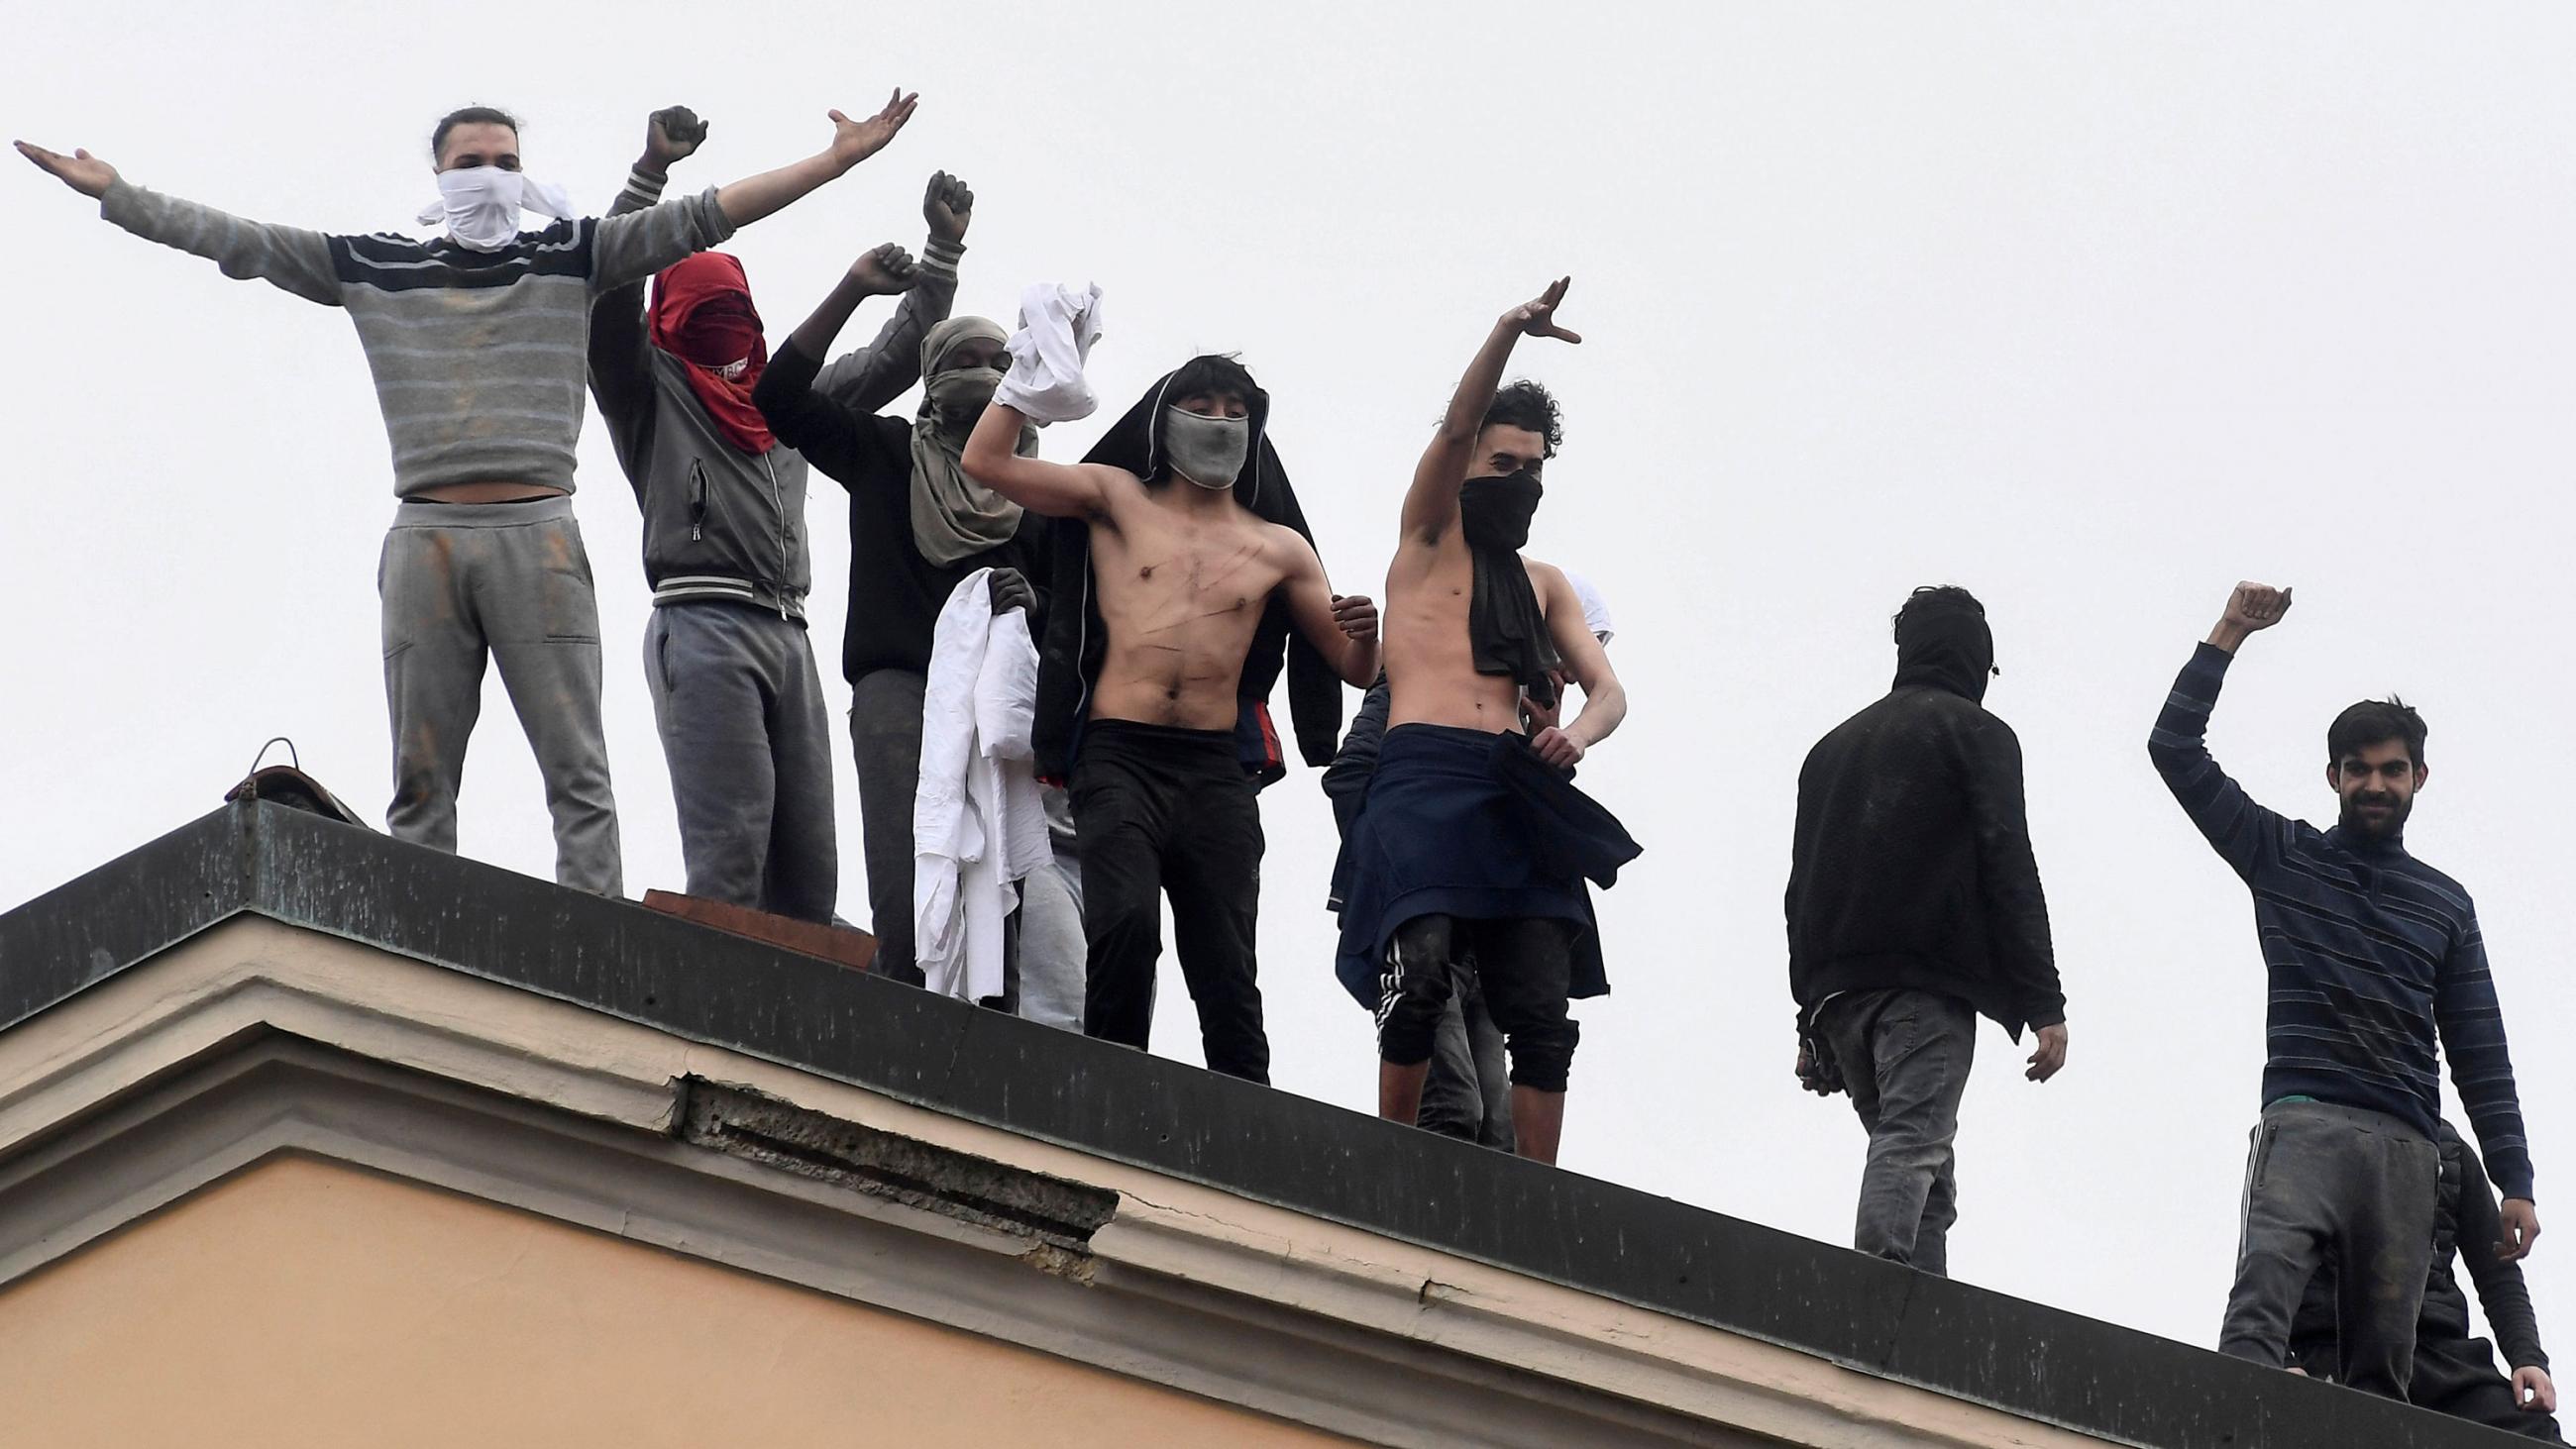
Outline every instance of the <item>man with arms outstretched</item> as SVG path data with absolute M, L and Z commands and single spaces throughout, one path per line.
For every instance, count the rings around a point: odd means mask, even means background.
M 20 154 L 100 204 L 102 217 L 140 236 L 209 258 L 234 278 L 260 278 L 307 300 L 348 309 L 371 367 L 390 441 L 398 510 L 380 561 L 384 665 L 394 747 L 395 792 L 386 819 L 395 836 L 447 852 L 456 846 L 456 800 L 487 658 L 497 661 L 547 786 L 560 883 L 606 895 L 622 894 L 622 862 L 601 718 L 601 641 L 590 571 L 571 507 L 591 299 L 714 245 L 847 171 L 893 139 L 915 106 L 900 94 L 864 123 L 835 112 L 832 146 L 803 161 L 680 201 L 597 220 L 561 218 L 538 233 L 518 229 L 523 205 L 562 215 L 562 196 L 522 175 L 517 122 L 503 111 L 471 106 L 443 118 L 430 139 L 440 201 L 423 219 L 445 218 L 446 235 L 426 243 L 395 234 L 335 235 L 242 219 L 133 185 L 83 150 L 68 157 L 19 141 Z
M 1209 1068 L 1266 1083 L 1269 1055 L 1255 970 L 1255 923 L 1263 839 L 1253 785 L 1240 764 L 1235 737 L 1243 665 L 1273 594 L 1283 597 L 1296 628 L 1356 686 L 1366 687 L 1379 671 L 1376 608 L 1366 596 L 1334 596 L 1314 548 L 1291 528 L 1258 518 L 1235 491 L 1261 470 L 1268 397 L 1234 359 L 1202 355 L 1166 378 L 1155 391 L 1144 472 L 1098 463 L 1050 463 L 1018 452 L 1028 416 L 998 399 L 984 412 L 962 455 L 968 476 L 1026 508 L 1088 529 L 1093 593 L 1105 639 L 1072 767 L 1071 796 L 1082 861 L 1088 958 L 1085 1032 L 1140 1048 L 1147 1046 L 1160 945 L 1158 893 L 1169 892 L 1181 968 L 1199 1014 Z
M 2408 1398 L 2419 1312 L 2432 1256 L 2438 1179 L 2439 1059 L 2444 1053 L 2500 1194 L 2500 1249 L 2519 1260 L 2539 1233 L 2531 1167 L 2498 1000 L 2468 892 L 2406 852 L 2402 830 L 2426 778 L 2424 720 L 2400 701 L 2365 701 L 2345 709 L 2328 728 L 2325 778 L 2341 802 L 2337 826 L 2324 832 L 2256 805 L 2208 754 L 2205 731 L 2230 663 L 2250 635 L 2278 623 L 2291 605 L 2290 591 L 2247 582 L 2234 590 L 2222 618 L 2182 671 L 2150 736 L 2149 756 L 2195 825 L 2250 888 L 2270 984 L 2262 1110 L 2249 1155 L 2239 1260 L 2218 1349 L 2279 1368 L 2303 1291 L 2327 1254 L 2340 1264 L 2337 1324 L 2344 1383 L 2390 1398 Z
M 1519 556 L 1560 431 L 1554 400 L 1531 382 L 1501 388 L 1502 373 L 1521 336 L 1581 340 L 1554 322 L 1567 281 L 1500 317 L 1461 381 L 1404 499 L 1399 547 L 1389 571 L 1386 673 L 1391 705 L 1378 763 L 1344 851 L 1343 954 L 1382 962 L 1380 1115 L 1415 1122 L 1437 1030 L 1458 973 L 1469 960 L 1510 1055 L 1512 1134 L 1519 1155 L 1554 1162 L 1577 1027 L 1567 1014 L 1579 957 L 1590 948 L 1593 923 L 1584 877 L 1607 882 L 1637 850 L 1611 818 L 1569 784 L 1571 769 L 1625 717 L 1626 696 L 1564 572 Z M 1555 704 L 1560 681 L 1581 687 L 1586 704 L 1572 722 L 1520 736 L 1524 698 L 1542 711 Z

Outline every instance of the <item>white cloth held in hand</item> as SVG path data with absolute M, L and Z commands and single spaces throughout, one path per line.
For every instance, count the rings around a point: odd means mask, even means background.
M 1097 409 L 1098 399 L 1083 375 L 1088 352 L 1101 336 L 1101 290 L 1096 283 L 1078 289 L 1068 285 L 1041 283 L 1023 288 L 1018 329 L 1008 342 L 1012 363 L 992 400 L 1018 410 L 1038 425 L 1082 419 Z
M 913 814 L 915 959 L 929 990 L 975 1002 L 1004 995 L 1003 923 L 1017 901 L 1016 882 L 1051 863 L 1052 847 L 1034 768 L 1032 739 L 1039 663 L 1025 610 L 991 611 L 988 569 L 979 569 L 957 584 L 936 621 L 923 710 L 920 767 Z

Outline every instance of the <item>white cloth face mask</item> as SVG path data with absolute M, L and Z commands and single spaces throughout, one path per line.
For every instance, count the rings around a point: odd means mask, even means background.
M 558 218 L 570 218 L 571 206 L 561 189 L 528 180 L 522 173 L 493 166 L 455 168 L 436 175 L 441 199 L 423 208 L 417 218 L 423 225 L 445 223 L 449 234 L 461 245 L 480 251 L 496 251 L 510 244 L 519 233 L 522 208 Z

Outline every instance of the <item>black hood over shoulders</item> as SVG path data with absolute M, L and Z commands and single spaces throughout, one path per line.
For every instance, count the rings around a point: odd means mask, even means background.
M 1920 686 L 1942 689 L 1981 704 L 1993 672 L 1994 646 L 1990 626 L 1983 615 L 1965 606 L 1931 605 L 1908 617 L 1898 641 L 1899 664 L 1894 684 L 1897 688 Z
M 1892 692 L 1828 733 L 1809 754 L 1801 773 L 1786 909 L 1791 985 L 1804 1033 L 1818 1005 L 1837 993 L 1902 988 L 1960 997 L 2013 1033 L 2065 1019 L 2046 907 L 2027 825 L 2021 751 L 2012 730 L 1981 706 L 1993 659 L 1992 632 L 1973 605 L 1931 603 L 1907 617 L 1899 641 L 1899 667 Z
M 1050 520 L 1051 573 L 1061 605 L 1050 610 L 1042 641 L 1034 743 L 1040 773 L 1054 779 L 1068 776 L 1090 690 L 1106 646 L 1092 587 L 1088 526 L 1080 519 Z M 1334 665 L 1294 630 L 1283 600 L 1271 598 L 1247 654 L 1239 685 L 1244 715 L 1268 699 L 1283 670 L 1287 673 L 1293 733 L 1305 763 L 1319 768 L 1333 761 L 1342 721 L 1342 682 Z M 1168 393 L 1177 371 L 1164 375 L 1101 436 L 1082 461 L 1123 468 L 1152 488 L 1193 485 L 1173 474 L 1165 441 Z M 1247 401 L 1252 436 L 1245 466 L 1233 485 L 1236 499 L 1265 522 L 1287 526 L 1312 543 L 1312 532 L 1267 430 L 1271 398 L 1258 387 Z M 1260 747 L 1259 731 L 1238 731 L 1247 742 L 1246 767 L 1267 783 L 1281 772 Z

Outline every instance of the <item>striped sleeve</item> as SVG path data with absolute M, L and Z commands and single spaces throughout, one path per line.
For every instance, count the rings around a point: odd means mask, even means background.
M 2147 753 L 2179 804 L 2222 857 L 2247 880 L 2265 863 L 2281 858 L 2296 828 L 2284 817 L 2257 804 L 2219 766 L 2206 747 L 2206 732 L 2232 655 L 2204 641 L 2181 672 L 2151 732 Z
M 2507 1199 L 2533 1200 L 2534 1176 L 2502 1016 L 2478 923 L 2472 909 L 2464 918 L 2458 938 L 2442 966 L 2434 1004 L 2436 1022 L 2455 1085 L 2478 1138 L 2488 1175 Z
M 324 305 L 344 305 L 327 235 L 312 230 L 246 220 L 201 204 L 151 191 L 120 179 L 112 183 L 101 199 L 102 218 L 136 235 L 216 262 L 225 275 L 236 279 L 263 279 L 287 292 Z
M 648 277 L 693 253 L 719 245 L 733 236 L 735 228 L 717 201 L 718 190 L 712 186 L 700 194 L 667 203 L 617 211 L 597 222 L 594 237 L 592 288 L 606 291 Z M 637 191 L 639 180 L 630 174 L 627 191 Z M 620 206 L 631 198 L 622 191 Z

